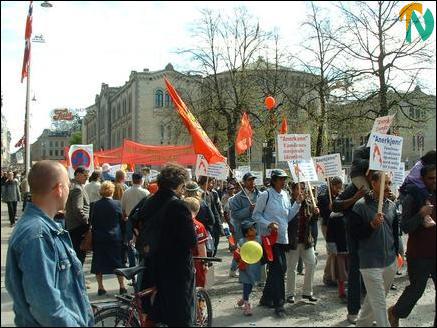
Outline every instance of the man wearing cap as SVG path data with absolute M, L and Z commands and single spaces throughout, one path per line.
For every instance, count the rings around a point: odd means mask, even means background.
M 294 204 L 292 206 L 288 194 L 285 190 L 285 182 L 288 177 L 284 170 L 276 169 L 271 172 L 271 185 L 268 190 L 260 194 L 257 200 L 253 213 L 253 217 L 260 226 L 261 236 L 266 236 L 273 232 L 277 232 L 277 241 L 273 246 L 273 261 L 268 263 L 268 272 L 266 284 L 263 291 L 263 295 L 260 301 L 260 305 L 265 306 L 274 307 L 276 315 L 281 318 L 285 316 L 284 301 L 285 303 L 285 292 L 284 279 L 287 268 L 285 249 L 288 242 L 288 234 L 287 236 L 288 223 L 295 217 L 299 210 L 304 197 L 302 194 L 298 195 Z
M 128 221 L 128 217 L 134 207 L 144 198 L 148 196 L 150 192 L 142 187 L 142 182 L 143 178 L 142 174 L 138 173 L 132 173 L 132 179 L 133 185 L 127 190 L 123 193 L 121 201 L 123 216 L 127 222 L 126 223 L 126 232 L 124 236 L 124 242 L 127 249 L 127 253 L 129 261 L 129 266 L 131 267 L 135 266 L 135 254 L 133 244 L 134 243 L 131 222 Z
M 84 188 L 84 186 L 87 180 L 89 172 L 83 167 L 78 167 L 74 173 L 74 180 L 71 186 L 65 209 L 66 209 L 65 218 L 66 229 L 69 231 L 73 246 L 77 256 L 82 264 L 84 263 L 86 255 L 85 251 L 80 250 L 80 246 L 85 234 L 89 228 L 89 210 L 90 204 L 88 196 Z
M 242 190 L 229 200 L 229 205 L 231 216 L 231 224 L 233 225 L 235 238 L 237 241 L 243 238 L 241 230 L 241 223 L 244 221 L 252 221 L 252 215 L 255 205 L 260 193 L 255 186 L 255 176 L 251 172 L 247 172 L 243 177 L 243 186 L 244 190 Z

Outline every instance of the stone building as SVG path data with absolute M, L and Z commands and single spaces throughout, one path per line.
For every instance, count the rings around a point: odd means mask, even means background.
M 124 139 L 129 139 L 139 143 L 151 145 L 178 144 L 176 145 L 186 144 L 191 142 L 185 130 L 181 129 L 181 122 L 178 118 L 166 89 L 164 81 L 164 75 L 168 77 L 179 91 L 184 92 L 193 89 L 192 85 L 193 77 L 175 71 L 172 65 L 168 64 L 163 70 L 152 72 L 145 68 L 142 72 L 132 71 L 127 82 L 122 87 L 110 87 L 106 84 L 102 84 L 100 94 L 95 96 L 95 103 L 87 108 L 87 113 L 82 122 L 82 139 L 85 144 L 93 144 L 95 150 L 107 150 L 121 146 Z
M 43 160 L 45 159 L 50 160 L 64 160 L 64 148 L 69 145 L 70 133 L 62 131 L 52 131 L 46 128 L 43 132 L 33 144 L 31 144 L 31 161 L 33 162 Z

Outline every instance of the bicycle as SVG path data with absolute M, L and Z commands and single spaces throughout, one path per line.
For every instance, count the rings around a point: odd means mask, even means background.
M 132 285 L 134 289 L 133 295 L 116 295 L 116 301 L 93 302 L 92 305 L 95 321 L 95 326 L 110 327 L 145 327 L 150 326 L 150 322 L 147 317 L 147 313 L 144 313 L 142 304 L 143 299 L 148 298 L 152 304 L 155 296 L 158 291 L 155 287 L 148 288 L 139 292 L 135 277 L 137 274 L 146 270 L 146 266 L 137 266 L 130 268 L 115 269 L 113 273 L 124 276 L 127 279 L 132 281 Z M 212 310 L 212 305 L 207 291 L 203 288 L 195 288 L 196 296 L 195 309 L 196 313 L 195 326 L 200 327 L 211 327 L 213 315 Z M 200 260 L 206 263 L 211 262 L 222 262 L 221 258 L 201 257 L 193 257 L 193 260 Z

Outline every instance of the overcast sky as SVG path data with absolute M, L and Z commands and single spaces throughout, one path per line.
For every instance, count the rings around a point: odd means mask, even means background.
M 41 1 L 35 1 L 33 12 L 33 35 L 43 34 L 47 42 L 43 44 L 32 42 L 31 84 L 31 97 L 35 96 L 36 102 L 31 101 L 31 127 L 30 138 L 33 143 L 44 129 L 50 126 L 50 111 L 56 108 L 84 108 L 93 104 L 95 97 L 100 91 L 101 83 L 106 83 L 112 86 L 121 86 L 127 81 L 132 70 L 141 71 L 146 67 L 153 71 L 163 69 L 167 63 L 171 62 L 176 70 L 184 71 L 190 68 L 190 63 L 186 58 L 176 54 L 176 49 L 190 46 L 192 41 L 191 28 L 196 19 L 200 18 L 200 8 L 210 8 L 229 13 L 235 6 L 244 5 L 252 15 L 259 18 L 261 27 L 268 30 L 277 28 L 284 44 L 291 50 L 302 40 L 298 28 L 305 18 L 308 5 L 301 2 L 209 2 L 205 1 L 191 2 L 52 2 L 54 6 L 49 9 L 40 7 Z M 7 120 L 12 137 L 11 149 L 24 133 L 24 123 L 26 80 L 20 83 L 24 46 L 24 31 L 29 2 L 1 1 L 1 89 L 3 96 L 3 113 Z M 429 79 L 427 91 L 435 94 L 435 69 L 433 75 Z M 424 8 L 430 8 L 436 18 L 434 5 L 424 3 Z

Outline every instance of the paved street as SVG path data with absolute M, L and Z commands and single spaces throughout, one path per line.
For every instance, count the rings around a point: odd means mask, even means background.
M 215 283 L 210 291 L 214 312 L 214 326 L 323 326 L 354 327 L 346 322 L 346 306 L 338 299 L 336 288 L 325 288 L 322 283 L 322 278 L 326 257 L 324 242 L 319 237 L 318 248 L 319 253 L 317 269 L 314 281 L 315 285 L 314 292 L 319 301 L 315 305 L 302 302 L 297 298 L 297 303 L 293 305 L 286 305 L 287 319 L 279 320 L 272 315 L 274 311 L 256 306 L 261 295 L 261 288 L 255 288 L 252 298 L 254 316 L 248 318 L 243 316 L 242 311 L 235 308 L 235 303 L 241 296 L 241 288 L 236 279 L 228 278 L 228 270 L 231 257 L 227 251 L 224 239 L 220 246 L 219 257 L 223 257 L 224 263 L 215 266 Z M 13 326 L 12 302 L 4 286 L 4 275 L 6 259 L 7 244 L 11 231 L 9 224 L 6 205 L 2 202 L 1 207 L 1 326 Z M 430 279 L 425 294 L 416 306 L 409 318 L 401 321 L 401 326 L 431 326 L 433 321 L 435 308 L 434 299 L 434 286 Z M 388 297 L 388 304 L 392 304 L 397 300 L 408 281 L 407 276 L 403 275 L 394 279 L 398 287 L 398 291 L 391 291 Z M 92 301 L 103 299 L 97 296 L 97 286 L 94 276 L 90 274 L 90 258 L 87 258 L 85 267 L 86 277 L 91 283 L 89 294 Z M 109 275 L 104 278 L 104 284 L 109 294 L 104 298 L 109 298 L 118 292 L 118 284 L 115 277 Z M 298 275 L 297 282 L 298 296 L 303 284 L 303 277 Z

